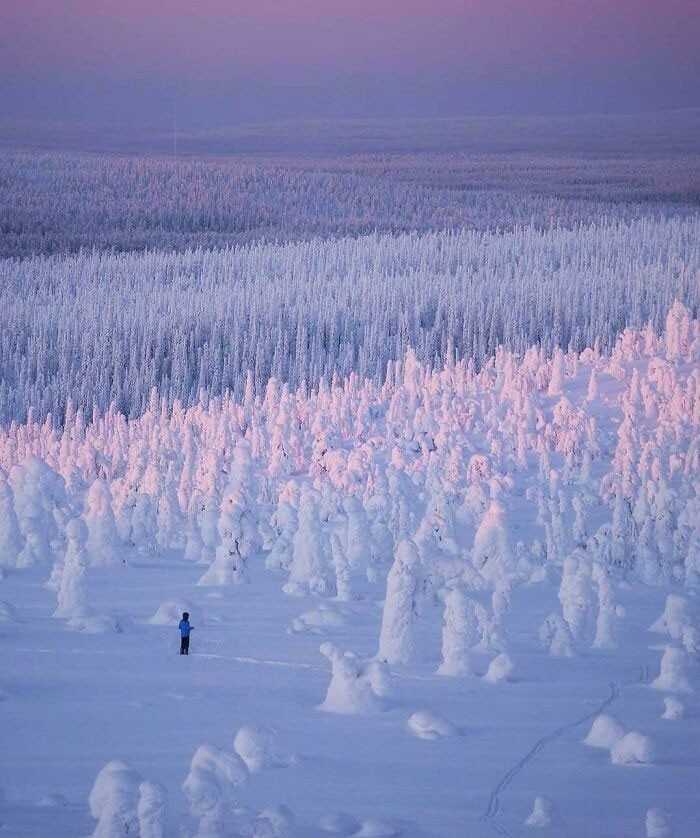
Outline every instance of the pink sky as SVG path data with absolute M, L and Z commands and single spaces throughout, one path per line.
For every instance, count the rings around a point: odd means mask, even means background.
M 473 102 L 488 103 L 490 90 L 522 87 L 538 108 L 537 91 L 541 86 L 541 110 L 547 110 L 547 89 L 563 81 L 582 91 L 593 85 L 625 111 L 625 95 L 635 95 L 634 109 L 639 109 L 648 94 L 650 107 L 700 103 L 700 17 L 697 0 L 403 0 L 317 0 L 236 2 L 231 0 L 69 0 L 6 0 L 0 9 L 0 73 L 21 89 L 48 90 L 58 79 L 84 85 L 93 78 L 101 84 L 139 79 L 162 84 L 258 82 L 268 86 L 313 85 L 327 88 L 332 98 L 333 87 L 355 107 L 373 83 L 409 105 L 412 84 L 438 85 L 442 79 L 459 99 L 460 85 L 468 85 Z M 357 78 L 365 80 L 360 95 Z

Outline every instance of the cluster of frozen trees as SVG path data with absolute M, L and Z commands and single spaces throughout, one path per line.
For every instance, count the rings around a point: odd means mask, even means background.
M 519 355 L 501 350 L 477 371 L 471 362 L 450 360 L 439 370 L 419 362 L 412 352 L 389 368 L 383 384 L 355 375 L 295 391 L 273 379 L 257 397 L 250 381 L 240 402 L 229 396 L 170 410 L 154 391 L 145 414 L 132 420 L 113 410 L 87 421 L 81 409 L 69 408 L 62 430 L 34 421 L 0 430 L 0 564 L 9 569 L 54 562 L 49 584 L 57 593 L 56 616 L 83 623 L 90 615 L 85 583 L 93 567 L 127 562 L 132 554 L 179 555 L 202 565 L 201 585 L 240 585 L 259 572 L 277 572 L 285 594 L 349 600 L 362 596 L 386 597 L 378 640 L 378 659 L 397 666 L 415 659 L 415 628 L 428 606 L 444 608 L 440 674 L 470 676 L 474 648 L 496 654 L 485 680 L 507 681 L 514 666 L 508 655 L 507 616 L 515 587 L 550 577 L 559 585 L 559 604 L 540 627 L 540 638 L 552 655 L 569 656 L 583 648 L 613 648 L 622 611 L 617 600 L 618 579 L 691 589 L 700 585 L 700 327 L 679 302 L 670 307 L 661 336 L 650 327 L 622 332 L 609 355 L 594 349 L 548 355 L 536 346 Z M 656 687 L 669 691 L 683 685 L 684 654 L 698 652 L 700 637 L 682 597 L 671 598 L 655 628 L 671 638 Z M 362 677 L 360 704 L 374 702 L 377 671 L 329 646 L 324 648 L 334 668 L 334 708 L 342 704 L 340 684 Z
M 501 345 L 520 354 L 535 343 L 549 352 L 556 346 L 581 350 L 588 345 L 610 350 L 621 328 L 643 326 L 648 320 L 658 330 L 675 297 L 697 312 L 700 262 L 700 216 L 685 219 L 608 221 L 575 230 L 520 228 L 508 233 L 449 232 L 262 245 L 217 251 L 129 254 L 82 253 L 74 256 L 0 261 L 3 305 L 0 309 L 0 421 L 25 421 L 30 407 L 35 418 L 63 422 L 68 399 L 88 413 L 113 409 L 133 417 L 145 412 L 152 387 L 171 405 L 177 400 L 185 407 L 227 392 L 242 400 L 248 372 L 258 395 L 272 377 L 287 383 L 292 390 L 355 372 L 378 383 L 386 379 L 388 362 L 400 359 L 411 346 L 420 360 L 438 368 L 450 357 L 472 358 L 479 368 Z
M 466 226 L 477 230 L 511 229 L 517 225 L 571 226 L 607 215 L 630 219 L 652 210 L 663 214 L 690 211 L 698 180 L 698 159 L 652 157 L 643 162 L 611 156 L 604 161 L 567 155 L 418 154 L 312 157 L 168 159 L 151 157 L 7 152 L 0 153 L 0 182 L 4 194 L 0 207 L 0 256 L 22 256 L 92 249 L 141 250 L 225 246 L 259 240 L 294 240 L 316 236 L 342 236 L 381 232 L 428 231 Z

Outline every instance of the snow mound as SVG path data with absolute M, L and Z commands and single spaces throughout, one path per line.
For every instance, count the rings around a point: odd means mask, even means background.
M 591 747 L 610 749 L 620 740 L 624 737 L 625 733 L 624 729 L 618 721 L 609 715 L 602 714 L 595 719 L 587 736 L 584 741 L 585 744 Z
M 652 808 L 647 810 L 645 822 L 647 838 L 669 838 L 672 834 L 668 814 L 663 810 L 659 808 Z
M 661 718 L 668 720 L 679 720 L 683 718 L 685 710 L 683 703 L 675 697 L 665 697 L 664 702 L 665 708 Z
M 63 795 L 59 793 L 50 793 L 43 796 L 36 802 L 36 806 L 40 808 L 66 808 L 69 804 L 67 798 Z
M 319 826 L 322 831 L 335 835 L 348 836 L 353 835 L 361 830 L 361 823 L 353 816 L 344 812 L 339 812 L 322 816 L 319 822 Z
M 343 653 L 331 643 L 327 642 L 320 646 L 320 652 L 331 661 L 332 669 L 331 681 L 325 698 L 319 709 L 329 712 L 350 715 L 372 713 L 385 709 L 383 697 L 386 693 L 386 688 L 384 668 L 373 661 L 364 662 L 351 652 Z
M 130 620 L 121 616 L 111 615 L 92 615 L 94 616 L 76 617 L 71 619 L 66 623 L 71 629 L 88 634 L 122 633 L 130 626 Z
M 667 646 L 661 660 L 659 676 L 650 685 L 655 689 L 673 693 L 686 693 L 693 692 L 686 675 L 687 663 L 687 655 L 684 650 L 673 646 Z
M 368 819 L 363 821 L 361 829 L 357 834 L 357 838 L 390 838 L 390 836 L 397 836 L 401 834 L 401 829 L 392 822 L 378 819 Z
M 161 603 L 153 616 L 148 619 L 148 624 L 177 626 L 181 620 L 183 612 L 188 612 L 192 614 L 194 610 L 192 603 L 186 600 L 169 600 Z
M 291 838 L 295 834 L 294 829 L 295 818 L 292 812 L 285 805 L 280 805 L 272 808 L 266 809 L 260 812 L 254 820 L 252 838 Z
M 525 821 L 525 825 L 534 828 L 544 828 L 549 827 L 552 823 L 554 815 L 554 808 L 553 804 L 548 798 L 539 796 L 535 798 L 532 812 Z
M 427 740 L 435 740 L 440 738 L 453 736 L 458 733 L 457 728 L 448 721 L 428 710 L 414 712 L 407 721 L 407 726 L 412 733 L 419 738 Z
M 633 731 L 625 735 L 614 744 L 611 750 L 611 760 L 613 764 L 622 765 L 644 765 L 653 763 L 653 746 L 651 740 L 647 737 L 637 732 Z
M 294 758 L 281 753 L 276 749 L 274 741 L 275 736 L 274 731 L 263 727 L 245 726 L 240 728 L 234 739 L 234 750 L 245 764 L 250 773 L 257 773 L 265 768 L 287 766 L 294 763 Z
M 342 627 L 345 623 L 344 617 L 337 612 L 327 607 L 321 606 L 320 608 L 308 611 L 293 620 L 290 629 L 291 633 L 300 633 L 307 632 L 317 634 L 323 633 L 323 629 Z
M 491 662 L 486 673 L 483 677 L 483 680 L 489 683 L 494 684 L 510 680 L 514 670 L 514 666 L 510 657 L 506 653 L 502 653 L 495 657 Z

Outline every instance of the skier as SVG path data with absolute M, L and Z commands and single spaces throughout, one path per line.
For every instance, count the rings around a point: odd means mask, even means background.
M 180 631 L 181 637 L 180 655 L 188 655 L 189 651 L 189 637 L 192 627 L 189 622 L 189 612 L 183 612 L 181 620 L 178 627 Z

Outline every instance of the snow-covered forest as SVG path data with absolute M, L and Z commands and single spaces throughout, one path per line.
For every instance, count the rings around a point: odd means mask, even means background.
M 479 367 L 501 347 L 520 353 L 535 343 L 549 353 L 556 346 L 578 350 L 595 345 L 609 351 L 621 329 L 651 324 L 658 331 L 673 300 L 682 301 L 694 316 L 700 304 L 700 219 L 697 215 L 681 218 L 605 219 L 572 228 L 524 226 L 508 232 L 459 230 L 439 233 L 386 235 L 245 246 L 231 249 L 117 254 L 98 252 L 0 261 L 0 282 L 5 294 L 0 316 L 0 421 L 25 420 L 31 408 L 34 418 L 61 424 L 69 400 L 89 414 L 113 408 L 134 418 L 146 410 L 153 386 L 169 404 L 194 405 L 206 394 L 242 396 L 249 375 L 258 396 L 273 377 L 295 389 L 355 372 L 380 384 L 390 361 L 399 361 L 410 347 L 421 361 L 438 368 L 448 356 L 470 359 Z
M 0 676 L 9 797 L 0 810 L 13 835 L 51 835 L 139 836 L 435 836 L 521 834 L 533 827 L 558 835 L 695 835 L 700 634 L 700 322 L 675 301 L 657 331 L 652 324 L 611 337 L 607 320 L 601 336 L 612 348 L 499 350 L 480 362 L 448 356 L 442 364 L 422 363 L 413 350 L 389 365 L 382 382 L 353 373 L 294 388 L 273 378 L 257 393 L 250 378 L 243 392 L 172 406 L 154 388 L 144 414 L 130 419 L 115 409 L 91 414 L 70 403 L 61 428 L 37 419 L 0 430 L 0 541 L 4 673 Z M 184 610 L 193 614 L 195 654 L 184 669 L 171 660 L 174 626 Z M 649 250 L 683 240 L 683 227 L 671 224 L 649 244 Z M 41 775 L 37 801 L 21 798 L 35 771 Z M 47 732 L 62 729 L 60 756 Z M 27 743 L 42 764 L 21 755 Z M 586 794 L 571 794 L 574 774 Z
M 361 122 L 345 140 L 348 125 L 308 124 L 302 153 L 287 152 L 287 125 L 182 142 L 241 143 L 239 156 L 155 156 L 2 150 L 0 154 L 0 648 L 0 835 L 16 838 L 257 838 L 526 836 L 697 838 L 700 716 L 700 168 L 683 114 L 674 120 L 593 118 L 561 123 L 495 121 L 412 123 Z M 189 650 L 179 644 L 183 613 L 190 619 Z M 336 152 L 319 151 L 330 136 Z
M 661 216 L 694 214 L 700 192 L 700 162 L 696 154 L 674 150 L 678 142 L 654 140 L 652 153 L 631 157 L 614 153 L 615 146 L 633 141 L 627 132 L 602 155 L 582 155 L 560 150 L 542 151 L 543 136 L 532 152 L 493 153 L 494 143 L 487 130 L 478 152 L 387 153 L 310 156 L 272 154 L 266 157 L 168 157 L 0 151 L 0 257 L 107 249 L 120 250 L 214 248 L 259 241 L 283 241 L 362 234 L 440 231 L 445 229 L 510 230 L 517 226 L 568 227 L 590 223 L 606 216 L 630 221 L 646 215 Z M 516 148 L 526 148 L 531 143 L 525 135 L 518 137 Z M 595 148 L 595 128 L 588 137 Z M 633 143 L 644 142 L 636 132 Z

